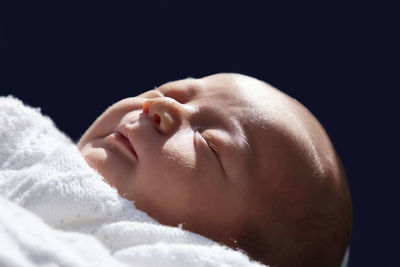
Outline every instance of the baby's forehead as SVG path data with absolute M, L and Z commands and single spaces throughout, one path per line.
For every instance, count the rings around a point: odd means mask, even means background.
M 239 74 L 222 74 L 210 75 L 200 79 L 189 78 L 182 80 L 168 83 L 158 88 L 162 93 L 174 96 L 179 95 L 181 101 L 192 97 L 205 99 L 207 101 L 197 102 L 207 106 L 213 104 L 215 109 L 226 109 L 230 111 L 224 113 L 229 116 L 225 119 L 237 119 L 241 125 L 245 126 L 248 130 L 256 129 L 253 134 L 255 140 L 262 139 L 271 132 L 271 129 L 283 129 L 292 127 L 291 123 L 296 120 L 302 108 L 294 99 L 275 88 L 264 82 L 254 78 Z

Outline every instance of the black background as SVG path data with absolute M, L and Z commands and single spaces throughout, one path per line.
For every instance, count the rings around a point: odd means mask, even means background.
M 264 80 L 293 96 L 309 108 L 325 127 L 345 165 L 353 197 L 355 216 L 354 230 L 350 256 L 350 266 L 398 266 L 399 231 L 398 208 L 399 181 L 398 166 L 398 144 L 399 104 L 397 93 L 399 89 L 399 24 L 400 3 L 339 1 L 298 2 L 276 1 L 159 1 L 138 4 L 131 1 L 88 2 L 76 4 L 58 2 L 24 3 L 16 1 L 0 2 L 0 95 L 13 94 L 30 105 L 41 107 L 43 112 L 52 118 L 60 129 L 76 140 L 90 124 L 105 108 L 121 98 L 132 96 L 168 81 L 190 77 L 200 77 L 219 72 L 238 72 Z

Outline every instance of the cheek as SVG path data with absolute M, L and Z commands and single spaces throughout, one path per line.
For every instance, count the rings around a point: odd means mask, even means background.
M 171 163 L 171 169 L 180 168 L 185 172 L 189 172 L 195 168 L 197 159 L 196 152 L 193 141 L 193 135 L 188 134 L 187 136 L 183 135 L 179 136 L 179 135 L 174 137 L 168 140 L 163 146 L 161 150 L 161 153 L 164 159 Z
M 140 159 L 137 179 L 131 187 L 134 188 L 138 207 L 154 215 L 150 210 L 159 210 L 160 213 L 173 209 L 179 209 L 188 202 L 189 197 L 193 192 L 193 184 L 197 179 L 199 171 L 196 161 L 196 152 L 193 143 L 193 135 L 176 133 L 174 136 L 163 142 L 154 141 L 151 147 L 148 147 L 147 152 Z
M 139 164 L 141 171 L 144 176 L 165 176 L 169 177 L 175 175 L 187 175 L 197 168 L 197 152 L 194 144 L 192 131 L 179 131 L 170 137 L 161 136 L 152 129 L 146 129 L 149 131 L 138 131 L 136 136 L 139 158 Z
M 166 142 L 160 151 L 147 154 L 145 159 L 142 158 L 138 170 L 138 175 L 134 186 L 136 191 L 146 192 L 147 195 L 152 195 L 151 199 L 158 198 L 168 203 L 173 199 L 186 199 L 185 194 L 190 193 L 190 183 L 193 183 L 198 172 L 198 168 L 196 167 L 194 147 L 176 144 L 172 144 L 172 142 Z

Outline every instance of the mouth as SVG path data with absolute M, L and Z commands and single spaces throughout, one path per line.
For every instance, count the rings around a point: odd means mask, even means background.
M 138 157 L 136 152 L 133 146 L 128 137 L 123 134 L 122 132 L 118 131 L 117 131 L 113 133 L 113 134 L 117 142 L 118 142 L 124 146 L 137 161 Z

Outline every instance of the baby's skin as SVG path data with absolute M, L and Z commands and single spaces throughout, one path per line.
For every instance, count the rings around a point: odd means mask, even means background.
M 271 244 L 287 242 L 287 246 L 294 246 L 298 229 L 293 226 L 293 222 L 304 220 L 306 214 L 322 212 L 328 207 L 342 212 L 351 233 L 351 200 L 344 172 L 339 159 L 323 127 L 307 109 L 294 99 L 260 80 L 239 74 L 217 74 L 198 79 L 189 78 L 168 83 L 135 97 L 123 99 L 109 107 L 90 127 L 79 140 L 78 147 L 88 164 L 99 172 L 124 197 L 135 202 L 135 206 L 163 224 L 181 227 L 232 247 L 245 248 L 244 233 L 249 233 L 249 229 L 259 229 L 261 235 Z M 282 249 L 277 249 L 267 257 L 269 263 L 278 263 Z M 346 245 L 342 245 L 336 254 L 343 253 Z M 264 256 L 249 252 L 262 260 Z

